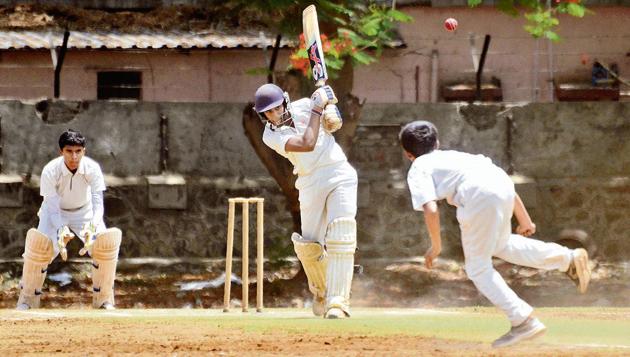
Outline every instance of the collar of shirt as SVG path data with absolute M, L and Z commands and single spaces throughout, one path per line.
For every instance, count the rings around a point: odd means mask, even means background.
M 84 175 L 86 170 L 85 169 L 85 162 L 84 158 L 82 158 L 77 169 L 76 174 L 80 174 Z M 72 175 L 74 174 L 70 171 L 62 158 L 61 162 L 62 170 L 62 175 L 65 176 Z

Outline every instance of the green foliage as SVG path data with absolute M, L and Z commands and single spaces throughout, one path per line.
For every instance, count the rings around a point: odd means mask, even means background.
M 325 57 L 329 76 L 334 79 L 337 73 L 344 65 L 347 60 L 351 60 L 353 64 L 368 64 L 374 62 L 384 48 L 394 40 L 397 23 L 410 22 L 412 18 L 400 11 L 385 6 L 381 0 L 347 0 L 343 1 L 319 0 L 231 0 L 225 1 L 213 0 L 210 5 L 220 17 L 222 22 L 232 26 L 261 27 L 296 39 L 302 32 L 302 10 L 314 3 L 317 7 L 320 32 L 323 36 Z M 295 50 L 291 56 L 291 68 L 300 70 L 306 75 L 310 75 L 306 50 L 301 46 Z M 252 73 L 262 73 L 262 69 L 255 69 Z
M 543 0 L 499 0 L 497 7 L 501 12 L 517 17 L 522 11 L 528 23 L 523 28 L 534 37 L 539 38 L 544 37 L 554 41 L 559 41 L 560 37 L 554 30 L 559 25 L 558 14 L 566 14 L 580 18 L 586 15 L 588 11 L 582 3 L 582 0 L 552 0 L 552 7 L 547 7 L 547 1 Z M 468 0 L 468 6 L 473 7 L 481 4 L 483 0 Z
M 412 21 L 411 17 L 400 11 L 372 2 L 354 0 L 345 2 L 343 6 L 327 1 L 317 2 L 319 23 L 323 49 L 329 76 L 335 78 L 348 59 L 355 65 L 365 65 L 375 62 L 377 57 L 381 55 L 384 48 L 393 42 L 396 37 L 396 27 L 399 23 Z M 290 68 L 299 70 L 306 76 L 311 76 L 304 40 L 301 36 L 299 46 L 292 54 L 290 58 Z
M 270 74 L 270 70 L 268 68 L 264 67 L 254 67 L 256 68 L 251 68 L 246 70 L 245 73 L 249 75 L 259 76 L 266 75 Z

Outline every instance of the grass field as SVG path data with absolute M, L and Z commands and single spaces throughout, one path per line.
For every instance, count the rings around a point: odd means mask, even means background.
M 83 355 L 89 354 L 104 355 L 127 354 L 161 355 L 308 356 L 329 355 L 342 356 L 489 355 L 630 355 L 630 309 L 618 308 L 545 308 L 537 310 L 537 316 L 548 326 L 548 332 L 543 338 L 508 349 L 492 349 L 489 343 L 509 329 L 507 320 L 493 308 L 440 309 L 436 310 L 410 309 L 354 309 L 352 319 L 328 320 L 313 317 L 306 309 L 268 309 L 261 313 L 242 313 L 236 309 L 229 313 L 213 310 L 191 309 L 133 309 L 109 311 L 75 310 L 36 310 L 25 312 L 10 310 L 0 310 L 0 355 L 46 354 Z

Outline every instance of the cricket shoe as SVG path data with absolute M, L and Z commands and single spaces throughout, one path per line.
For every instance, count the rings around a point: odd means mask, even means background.
M 348 318 L 349 316 L 348 314 L 341 309 L 340 308 L 332 307 L 327 311 L 324 317 L 327 319 L 339 319 Z
M 517 326 L 513 326 L 508 333 L 505 334 L 493 342 L 492 347 L 497 348 L 510 346 L 520 342 L 542 336 L 546 330 L 546 326 L 540 322 L 536 317 L 528 317 L 523 323 Z
M 23 311 L 25 311 L 31 309 L 31 308 L 28 304 L 24 303 L 20 303 L 22 304 L 17 305 L 16 310 Z
M 100 309 L 107 310 L 115 310 L 115 306 L 112 304 L 108 302 L 104 302 L 100 307 Z
M 591 271 L 589 265 L 588 254 L 586 250 L 582 248 L 577 249 L 573 250 L 572 255 L 573 257 L 571 262 L 569 268 L 566 273 L 569 278 L 577 285 L 579 293 L 584 293 L 587 291 L 588 287 L 591 277 Z

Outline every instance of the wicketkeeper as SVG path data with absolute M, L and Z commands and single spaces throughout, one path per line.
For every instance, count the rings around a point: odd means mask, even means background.
M 60 157 L 52 160 L 44 167 L 41 175 L 40 192 L 43 200 L 39 213 L 39 224 L 37 229 L 29 229 L 26 238 L 22 278 L 20 282 L 20 294 L 16 309 L 23 310 L 38 308 L 48 265 L 60 253 L 63 260 L 67 259 L 66 244 L 76 236 L 85 243 L 80 255 L 87 253 L 92 257 L 93 303 L 93 308 L 113 309 L 115 304 L 113 288 L 121 238 L 121 231 L 116 228 L 106 229 L 103 219 L 103 192 L 106 188 L 100 165 L 85 155 L 86 138 L 76 131 L 67 130 L 59 138 Z
M 308 279 L 310 291 L 314 294 L 313 311 L 315 315 L 330 318 L 344 318 L 350 316 L 349 302 L 356 246 L 357 174 L 331 133 L 341 128 L 342 120 L 335 104 L 337 100 L 331 86 L 325 86 L 316 90 L 311 97 L 291 102 L 287 93 L 274 84 L 264 84 L 255 92 L 255 109 L 266 122 L 263 138 L 264 143 L 291 162 L 298 177 L 295 185 L 299 192 L 302 236 L 293 232 L 292 239 L 296 253 L 302 264 Z

